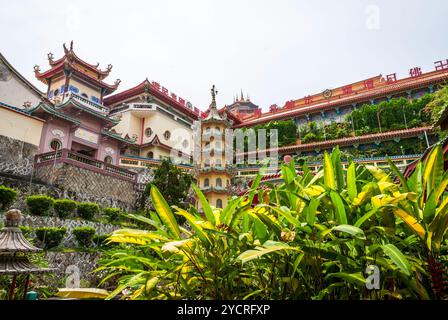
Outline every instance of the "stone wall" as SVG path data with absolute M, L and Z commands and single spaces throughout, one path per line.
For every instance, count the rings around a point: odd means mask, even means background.
M 0 172 L 6 173 L 12 175 L 29 176 L 32 174 L 33 169 L 34 155 L 38 152 L 38 147 L 34 145 L 21 141 L 17 140 L 1 135 L 0 136 Z
M 57 163 L 53 165 L 43 166 L 35 169 L 34 175 L 35 179 L 47 182 L 49 184 L 56 187 L 64 192 L 69 198 L 83 202 L 88 201 L 95 202 L 103 206 L 114 207 L 119 207 L 128 211 L 133 209 L 139 193 L 136 189 L 134 183 L 129 181 L 104 175 L 85 169 L 77 167 L 64 163 Z

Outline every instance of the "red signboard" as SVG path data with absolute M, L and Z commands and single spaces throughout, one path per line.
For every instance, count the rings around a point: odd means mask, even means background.
M 421 76 L 422 74 L 421 67 L 413 67 L 415 68 L 411 68 L 409 72 L 410 76 L 414 78 L 417 77 Z
M 394 74 L 390 74 L 386 76 L 386 80 L 387 84 L 389 84 L 393 83 L 397 81 L 396 73 L 392 73 Z
M 352 94 L 353 92 L 352 85 L 348 85 L 343 87 L 342 88 L 342 93 L 343 95 Z
M 435 70 L 437 71 L 444 70 L 448 69 L 448 59 L 444 60 L 443 62 L 443 60 L 434 62 L 435 66 Z

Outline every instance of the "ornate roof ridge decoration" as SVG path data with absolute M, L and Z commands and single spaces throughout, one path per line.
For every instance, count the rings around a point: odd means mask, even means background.
M 46 104 L 47 103 L 41 102 L 35 107 L 27 111 L 30 115 L 37 112 L 37 111 L 41 110 L 55 116 L 67 121 L 71 122 L 77 125 L 80 125 L 80 121 L 74 118 L 59 111 L 54 107 Z
M 391 131 L 380 133 L 361 135 L 363 136 L 354 136 L 331 140 L 315 142 L 304 144 L 299 144 L 277 148 L 277 151 L 282 152 L 286 151 L 309 150 L 313 150 L 316 148 L 329 148 L 337 145 L 342 146 L 351 145 L 355 143 L 368 143 L 373 142 L 378 139 L 382 140 L 382 141 L 395 138 L 396 137 L 409 137 L 416 136 L 426 131 L 426 132 L 430 133 L 436 130 L 429 126 L 424 127 L 418 127 Z M 265 152 L 268 152 L 274 149 L 266 149 Z M 255 152 L 263 151 L 264 150 L 259 150 Z M 249 153 L 244 154 L 253 154 L 253 152 Z
M 19 226 L 23 217 L 20 210 L 12 209 L 5 213 L 5 226 L 0 231 L 0 254 L 5 253 L 30 252 L 38 252 L 43 250 L 36 247 L 29 242 L 23 235 L 21 230 L 20 230 Z
M 266 112 L 257 117 L 246 118 L 241 124 L 237 125 L 237 127 L 246 126 L 250 126 L 275 120 L 287 119 L 293 117 L 316 112 L 323 110 L 331 109 L 338 106 L 343 106 L 368 100 L 380 97 L 384 97 L 386 93 L 401 92 L 432 84 L 435 82 L 442 82 L 448 80 L 448 69 L 442 69 L 424 73 L 420 76 L 416 77 L 407 77 L 388 84 L 386 83 L 380 87 L 361 92 L 357 94 L 351 94 L 327 101 L 320 101 L 313 104 L 296 106 L 289 108 L 278 108 L 278 110 Z M 300 100 L 303 99 L 291 100 L 293 103 Z
M 63 43 L 64 55 L 60 59 L 54 60 L 52 53 L 48 53 L 47 57 L 49 61 L 50 69 L 41 73 L 40 67 L 37 65 L 34 66 L 34 70 L 36 78 L 47 85 L 48 83 L 47 79 L 56 74 L 68 70 L 76 72 L 79 76 L 83 77 L 101 87 L 107 90 L 106 94 L 111 93 L 117 89 L 121 80 L 117 79 L 113 85 L 108 84 L 102 81 L 109 75 L 113 67 L 110 63 L 105 70 L 98 69 L 99 63 L 95 65 L 88 63 L 80 58 L 74 53 L 73 46 L 73 41 L 71 41 L 69 50 Z M 88 71 L 96 75 L 94 77 L 86 72 Z
M 62 109 L 68 106 L 68 105 L 72 105 L 76 108 L 82 111 L 84 111 L 109 122 L 114 125 L 119 123 L 119 120 L 114 119 L 108 116 L 109 115 L 104 115 L 88 107 L 82 105 L 75 100 L 75 98 L 71 97 L 67 100 L 67 101 L 62 104 L 56 106 L 55 109 L 58 110 Z
M 4 103 L 0 101 L 0 107 L 2 107 L 10 110 L 21 114 L 26 116 L 30 117 L 39 121 L 46 121 L 36 116 L 33 116 L 30 112 L 31 109 L 23 109 Z
M 125 137 L 122 137 L 122 135 L 115 132 L 112 132 L 112 130 L 102 130 L 102 134 L 103 134 L 114 139 L 118 140 L 127 144 L 134 144 L 136 143 L 136 139 L 129 139 Z
M 163 102 L 170 106 L 175 108 L 179 112 L 186 115 L 196 120 L 200 117 L 194 110 L 187 107 L 167 94 L 164 94 L 152 84 L 156 82 L 150 82 L 147 78 L 139 84 L 135 86 L 120 92 L 114 94 L 104 98 L 103 101 L 104 105 L 108 106 L 131 99 L 131 98 L 139 96 L 143 94 L 152 95 Z

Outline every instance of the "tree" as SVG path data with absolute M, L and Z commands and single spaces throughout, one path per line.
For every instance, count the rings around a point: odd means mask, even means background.
M 159 190 L 170 206 L 171 205 L 175 205 L 180 207 L 184 207 L 183 203 L 187 197 L 188 192 L 193 179 L 191 175 L 181 170 L 171 163 L 171 160 L 164 159 L 159 167 L 154 172 L 154 178 L 152 182 L 147 184 L 144 193 L 145 197 L 149 196 L 151 184 L 155 185 Z

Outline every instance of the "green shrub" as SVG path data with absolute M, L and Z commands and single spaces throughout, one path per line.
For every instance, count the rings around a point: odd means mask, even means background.
M 90 227 L 86 226 L 87 227 L 80 227 L 74 228 L 72 232 L 76 239 L 79 245 L 85 247 L 89 247 L 92 243 L 92 241 L 96 231 L 95 228 Z
M 119 219 L 121 212 L 122 211 L 118 208 L 107 208 L 103 209 L 104 214 L 108 217 L 109 221 L 116 221 Z
M 59 199 L 54 201 L 54 210 L 59 217 L 61 218 L 65 218 L 75 213 L 76 212 L 77 204 L 75 201 L 68 199 Z
M 14 202 L 17 196 L 18 192 L 14 189 L 1 185 L 0 188 L 0 209 L 3 210 L 8 209 Z
M 30 238 L 31 234 L 33 230 L 31 227 L 27 226 L 20 225 L 19 227 L 22 232 L 22 233 L 25 237 L 26 238 Z
M 45 195 L 33 195 L 28 197 L 27 196 L 26 201 L 30 214 L 40 216 L 48 216 L 52 207 L 54 203 L 54 199 Z
M 56 247 L 60 244 L 64 237 L 66 233 L 66 228 L 64 227 L 42 227 L 40 228 L 36 228 L 35 230 L 36 236 L 44 245 L 46 249 L 48 249 Z
M 95 215 L 99 213 L 100 209 L 97 203 L 83 202 L 85 203 L 79 203 L 77 208 L 78 216 L 84 219 L 91 220 L 95 217 Z
M 100 234 L 102 235 L 97 235 L 93 236 L 93 242 L 97 245 L 95 246 L 102 247 L 107 247 L 111 245 L 112 244 L 108 244 L 108 239 L 110 236 L 110 234 Z

